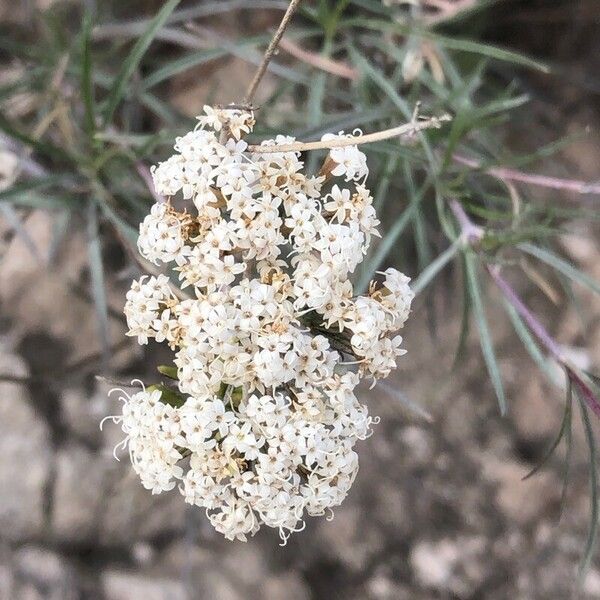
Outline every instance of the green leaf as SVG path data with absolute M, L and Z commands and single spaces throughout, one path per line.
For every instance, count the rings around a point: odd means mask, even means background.
M 101 250 L 97 209 L 96 203 L 90 201 L 88 205 L 87 218 L 87 227 L 88 259 L 90 271 L 91 285 L 91 290 L 97 315 L 99 335 L 105 361 L 108 361 L 109 357 L 110 340 L 109 335 L 109 318 L 106 294 L 103 263 Z
M 99 203 L 101 210 L 115 228 L 129 249 L 136 253 L 137 253 L 137 242 L 138 234 L 137 230 L 133 227 L 117 214 L 111 206 L 106 202 L 101 202 Z
M 0 112 L 0 131 L 13 138 L 32 148 L 41 154 L 55 160 L 59 158 L 64 159 L 69 159 L 69 154 L 65 149 L 48 142 L 35 139 L 27 134 L 18 129 Z
M 526 67 L 546 73 L 551 73 L 550 66 L 543 62 L 513 51 L 473 40 L 454 38 L 428 32 L 427 37 L 439 43 L 446 48 L 476 54 L 497 60 L 514 64 Z
M 398 155 L 392 154 L 388 159 L 382 174 L 378 178 L 379 182 L 373 203 L 375 210 L 379 213 L 384 206 L 387 198 L 387 195 L 392 176 L 396 170 L 398 165 L 399 159 Z
M 92 72 L 91 43 L 91 39 L 92 19 L 90 13 L 86 12 L 83 19 L 82 36 L 82 55 L 81 78 L 81 89 L 84 107 L 84 116 L 85 128 L 89 136 L 93 136 L 95 128 L 95 118 L 94 95 Z
M 403 115 L 405 119 L 409 120 L 412 118 L 413 110 L 408 103 L 396 90 L 393 84 L 386 75 L 377 69 L 354 48 L 350 45 L 349 49 L 350 55 L 353 61 L 361 70 L 370 79 L 380 88 Z M 427 137 L 424 132 L 419 132 L 417 136 L 421 143 L 430 168 L 428 173 L 433 179 L 436 189 L 438 188 L 439 170 L 438 161 L 429 142 Z M 397 142 L 393 145 L 397 148 L 401 147 L 401 143 Z
M 550 251 L 528 243 L 523 243 L 518 245 L 519 249 L 539 259 L 555 269 L 570 279 L 587 287 L 596 293 L 600 294 L 600 283 L 586 274 L 582 272 L 566 261 L 557 255 Z
M 146 30 L 137 41 L 129 54 L 126 58 L 115 80 L 109 96 L 107 104 L 103 113 L 103 120 L 104 126 L 108 125 L 111 121 L 118 105 L 125 93 L 128 82 L 141 61 L 146 51 L 156 35 L 177 5 L 179 4 L 180 0 L 167 0 L 154 18 L 150 21 Z
M 567 376 L 567 396 L 560 428 L 558 434 L 550 445 L 542 458 L 535 467 L 528 472 L 521 480 L 527 480 L 540 470 L 544 466 L 554 453 L 563 438 L 566 434 L 567 430 L 571 431 L 572 413 L 572 386 L 569 378 Z
M 426 191 L 431 183 L 428 177 L 415 197 L 413 197 L 410 204 L 396 220 L 392 227 L 383 237 L 370 261 L 365 266 L 360 275 L 356 287 L 357 293 L 363 293 L 367 288 L 368 284 L 383 261 L 392 249 L 400 236 L 410 222 L 415 211 L 417 211 Z
M 214 48 L 216 49 L 204 50 L 187 54 L 163 65 L 148 75 L 143 82 L 143 88 L 147 90 L 156 85 L 184 71 L 230 54 L 227 50 L 220 48 Z
M 453 362 L 453 367 L 456 367 L 462 360 L 465 354 L 466 344 L 468 337 L 470 326 L 471 302 L 466 275 L 466 269 L 465 254 L 462 253 L 463 270 L 462 285 L 463 288 L 462 303 L 461 328 Z
M 177 380 L 178 378 L 178 371 L 177 367 L 170 365 L 159 365 L 157 368 L 158 372 L 172 379 Z
M 212 49 L 198 51 L 189 53 L 174 60 L 167 62 L 151 73 L 143 80 L 143 88 L 147 90 L 156 85 L 184 71 L 230 54 L 229 50 L 225 48 L 210 48 Z M 236 46 L 241 49 L 260 45 L 268 42 L 272 36 L 268 35 L 259 35 L 236 41 Z
M 413 400 L 395 386 L 388 384 L 384 381 L 378 382 L 378 387 L 398 401 L 407 409 L 416 414 L 430 423 L 434 421 L 434 419 L 430 412 L 428 411 L 419 404 Z
M 560 385 L 555 373 L 550 366 L 546 358 L 539 349 L 529 330 L 514 307 L 506 301 L 504 301 L 504 307 L 510 319 L 517 334 L 525 348 L 539 368 L 548 378 L 554 385 Z
M 356 17 L 340 21 L 340 25 L 344 27 L 354 27 L 368 29 L 381 33 L 387 31 L 399 33 L 405 35 L 413 35 L 437 42 L 442 46 L 449 49 L 471 53 L 530 68 L 547 73 L 552 72 L 547 64 L 519 53 L 473 40 L 445 36 L 419 26 L 415 23 L 401 23 L 390 20 L 386 21 L 375 19 L 367 19 Z
M 327 81 L 328 77 L 327 73 L 321 71 L 313 73 L 307 103 L 307 124 L 312 127 L 319 125 L 322 121 L 323 109 Z M 308 157 L 307 168 L 309 172 L 315 172 L 319 155 L 320 154 L 312 152 Z M 327 58 L 331 52 L 331 39 L 326 35 L 320 55 Z
M 468 248 L 465 252 L 466 279 L 473 309 L 479 332 L 480 343 L 485 362 L 497 397 L 500 409 L 502 415 L 505 415 L 507 410 L 505 394 L 501 378 L 483 305 L 476 271 L 475 256 Z
M 595 387 L 597 391 L 600 390 L 600 377 L 589 371 L 585 370 L 583 372 L 589 380 L 591 384 Z
M 28 180 L 14 185 L 0 193 L 0 201 L 5 201 L 17 203 L 19 197 L 27 193 L 43 188 L 62 183 L 64 183 L 65 179 L 64 176 L 58 175 L 51 175 Z
M 572 450 L 572 431 L 569 427 L 565 433 L 565 448 L 566 446 L 563 472 L 562 477 L 563 478 L 560 506 L 560 519 L 564 513 L 567 501 L 567 494 L 570 471 Z
M 185 398 L 181 394 L 174 390 L 161 383 L 159 384 L 154 384 L 147 387 L 146 389 L 151 392 L 157 390 L 161 392 L 161 396 L 160 400 L 165 404 L 167 404 L 177 408 L 182 406 L 185 402 Z
M 589 451 L 589 465 L 590 503 L 590 518 L 588 535 L 584 552 L 579 567 L 579 579 L 582 580 L 586 573 L 591 561 L 595 548 L 598 531 L 598 519 L 599 515 L 598 494 L 598 487 L 596 465 L 596 448 L 594 434 L 585 402 L 576 388 L 576 393 L 580 408 L 584 429 Z
M 436 276 L 454 257 L 461 246 L 460 240 L 456 240 L 443 252 L 421 272 L 412 285 L 412 289 L 416 295 L 423 291 Z

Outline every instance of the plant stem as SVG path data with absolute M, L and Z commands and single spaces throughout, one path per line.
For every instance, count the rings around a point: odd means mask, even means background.
M 296 58 L 310 65 L 315 68 L 334 75 L 343 78 L 353 81 L 359 78 L 357 70 L 344 62 L 336 61 L 332 59 L 304 49 L 294 42 L 284 37 L 280 42 L 280 48 L 284 50 Z
M 249 145 L 248 150 L 255 153 L 292 152 L 300 152 L 312 150 L 327 149 L 359 145 L 361 144 L 377 142 L 395 137 L 411 135 L 420 131 L 428 129 L 436 129 L 441 127 L 443 122 L 451 121 L 451 115 L 445 114 L 439 117 L 433 117 L 420 121 L 412 121 L 397 127 L 369 134 L 356 136 L 334 138 L 326 141 L 298 142 L 289 144 L 275 145 Z
M 513 169 L 502 167 L 491 167 L 487 168 L 483 168 L 483 172 L 503 181 L 515 181 L 535 186 L 561 190 L 571 191 L 580 194 L 600 194 L 600 183 L 593 183 L 577 180 L 552 177 L 533 173 L 528 173 Z M 457 154 L 452 154 L 453 161 L 475 169 L 482 169 L 482 163 L 476 160 Z
M 464 241 L 469 245 L 478 243 L 484 237 L 484 230 L 473 223 L 464 210 L 461 204 L 455 199 L 451 199 L 449 202 L 450 207 L 461 229 L 461 235 Z
M 529 328 L 538 339 L 557 362 L 564 365 L 566 360 L 557 342 L 553 339 L 545 328 L 528 308 L 507 281 L 503 278 L 497 265 L 486 265 L 486 269 L 506 299 L 515 309 L 527 324 Z
M 284 33 L 291 19 L 301 0 L 291 0 L 291 1 L 274 36 L 266 49 L 263 59 L 256 73 L 247 90 L 243 103 L 247 105 L 251 105 L 258 86 L 267 69 L 270 62 L 276 50 L 280 40 Z

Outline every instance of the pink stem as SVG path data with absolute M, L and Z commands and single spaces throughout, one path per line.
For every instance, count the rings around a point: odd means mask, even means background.
M 600 194 L 600 183 L 593 183 L 577 180 L 558 178 L 536 174 L 527 173 L 513 169 L 502 167 L 489 167 L 482 171 L 501 180 L 515 181 L 524 183 L 535 186 L 570 191 L 580 194 Z M 453 159 L 457 162 L 475 169 L 483 168 L 481 162 L 457 154 L 453 154 Z

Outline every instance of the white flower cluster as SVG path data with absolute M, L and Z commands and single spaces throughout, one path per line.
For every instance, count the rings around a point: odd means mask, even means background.
M 367 296 L 355 297 L 349 277 L 365 254 L 378 223 L 365 182 L 368 172 L 364 154 L 355 145 L 332 149 L 318 176 L 305 175 L 299 152 L 252 152 L 240 137 L 254 126 L 253 114 L 239 110 L 206 108 L 197 129 L 176 140 L 176 154 L 153 169 L 155 187 L 168 201 L 155 205 L 140 227 L 139 250 L 145 258 L 157 264 L 170 263 L 191 298 L 176 298 L 166 276 L 144 277 L 133 283 L 124 308 L 131 334 L 143 345 L 151 338 L 167 342 L 174 352 L 177 390 L 153 386 L 124 397 L 123 415 L 111 418 L 122 424 L 133 465 L 145 487 L 157 493 L 177 487 L 188 502 L 205 508 L 212 525 L 230 539 L 245 539 L 262 525 L 278 528 L 283 539 L 303 527 L 303 515 L 322 515 L 344 500 L 359 467 L 353 444 L 369 435 L 372 419 L 353 393 L 361 378 L 386 378 L 403 352 L 397 331 L 407 319 L 413 295 L 406 276 L 389 268 L 379 284 L 372 282 Z M 294 142 L 294 138 L 280 136 L 262 143 L 270 147 Z M 187 203 L 177 210 L 174 203 Z

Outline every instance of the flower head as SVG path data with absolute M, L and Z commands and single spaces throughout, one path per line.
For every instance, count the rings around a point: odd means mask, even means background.
M 124 310 L 131 335 L 144 345 L 150 338 L 169 344 L 175 354 L 176 381 L 168 388 L 149 388 L 123 397 L 123 414 L 114 418 L 123 428 L 133 465 L 144 486 L 156 493 L 177 487 L 188 503 L 205 508 L 212 525 L 229 539 L 245 539 L 263 525 L 278 528 L 283 539 L 302 528 L 304 515 L 320 515 L 340 504 L 350 489 L 359 464 L 353 445 L 370 434 L 371 418 L 354 393 L 361 378 L 386 378 L 402 354 L 401 337 L 394 334 L 407 319 L 413 294 L 404 275 L 388 268 L 379 284 L 371 283 L 368 296 L 355 295 L 350 277 L 363 258 L 379 223 L 365 182 L 368 172 L 365 156 L 355 145 L 332 149 L 321 175 L 306 175 L 299 152 L 251 153 L 241 136 L 253 129 L 253 114 L 234 108 L 214 109 L 206 106 L 197 129 L 177 139 L 176 154 L 153 169 L 156 190 L 168 199 L 155 205 L 140 227 L 139 250 L 144 257 L 157 264 L 169 264 L 190 297 L 179 301 L 165 274 L 133 281 Z M 295 141 L 286 135 L 263 142 L 274 147 Z

